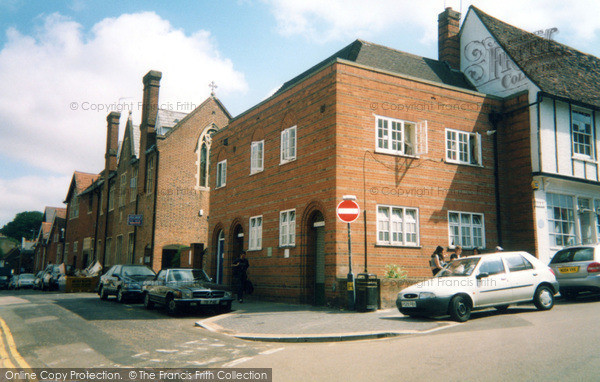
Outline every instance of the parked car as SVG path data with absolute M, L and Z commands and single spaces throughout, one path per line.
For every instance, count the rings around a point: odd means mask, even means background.
M 116 295 L 117 301 L 121 303 L 130 298 L 142 298 L 142 282 L 154 279 L 156 273 L 146 266 L 142 265 L 113 265 L 100 279 L 98 293 L 101 299 L 105 300 L 110 295 Z
M 449 263 L 432 279 L 418 283 L 403 290 L 398 294 L 396 304 L 401 313 L 410 316 L 439 316 L 450 315 L 452 319 L 461 322 L 468 321 L 472 310 L 493 307 L 500 311 L 504 311 L 512 304 L 531 302 L 540 310 L 550 310 L 554 304 L 554 296 L 558 291 L 558 283 L 551 269 L 529 253 L 523 252 L 499 252 L 495 253 L 457 259 Z
M 31 273 L 22 273 L 24 274 L 20 274 L 16 284 L 16 288 L 18 289 L 25 288 L 33 288 L 34 278 L 35 280 L 35 275 Z
M 0 267 L 0 289 L 8 289 L 8 287 L 11 275 L 11 269 L 7 267 Z
M 549 265 L 554 271 L 559 284 L 560 294 L 567 299 L 574 300 L 580 292 L 587 291 L 600 292 L 600 244 L 594 245 L 582 245 L 565 248 L 557 252 L 553 257 Z
M 9 283 L 8 284 L 8 288 L 6 289 L 12 290 L 16 290 L 17 288 L 18 281 L 19 277 L 19 275 L 13 275 L 10 279 Z
M 61 275 L 60 265 L 49 264 L 44 271 L 42 278 L 42 290 L 54 290 L 58 289 L 58 280 Z
M 231 310 L 231 306 L 233 299 L 230 292 L 222 289 L 222 286 L 213 283 L 204 270 L 200 269 L 182 268 L 161 270 L 153 281 L 144 286 L 144 306 L 148 309 L 152 309 L 155 304 L 159 304 L 164 305 L 168 313 L 172 315 L 176 314 L 182 307 L 207 308 L 205 307 L 214 308 L 221 312 L 227 312 Z
M 33 284 L 33 289 L 42 289 L 42 279 L 44 272 L 45 271 L 39 271 L 35 276 Z

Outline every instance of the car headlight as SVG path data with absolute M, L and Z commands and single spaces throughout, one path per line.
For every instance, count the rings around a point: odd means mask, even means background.
M 188 299 L 193 297 L 193 293 L 192 292 L 188 290 L 189 291 L 182 291 L 181 296 L 182 294 L 182 298 L 184 298 Z
M 140 289 L 141 287 L 141 285 L 137 283 L 125 283 L 124 285 L 125 289 Z
M 420 300 L 421 299 L 434 298 L 437 296 L 434 293 L 430 292 L 421 292 L 419 295 Z

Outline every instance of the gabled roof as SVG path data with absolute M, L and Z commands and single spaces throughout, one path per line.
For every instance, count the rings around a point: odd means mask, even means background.
M 66 218 L 66 208 L 54 207 L 52 207 L 46 206 L 44 212 L 42 221 L 51 223 L 54 219 L 56 217 Z
M 157 114 L 157 118 L 155 128 L 157 135 L 165 135 L 169 131 L 188 114 L 186 113 L 169 110 L 159 109 Z
M 139 154 L 140 138 L 141 133 L 138 125 L 134 125 L 132 122 L 131 112 L 130 111 L 126 124 L 125 131 L 125 135 L 128 135 L 131 147 L 132 153 L 136 157 L 134 158 L 139 158 Z M 125 136 L 122 142 L 121 140 L 119 143 L 117 155 L 117 162 L 121 161 L 120 160 L 120 156 L 122 149 L 123 142 L 125 141 Z
M 473 10 L 498 43 L 526 75 L 533 82 L 544 92 L 559 97 L 594 106 L 600 107 L 600 59 L 549 39 L 544 38 L 510 25 L 490 16 L 472 5 L 469 10 Z
M 275 94 L 283 92 L 338 59 L 354 62 L 358 64 L 373 68 L 442 84 L 454 86 L 471 90 L 476 90 L 460 71 L 451 69 L 447 64 L 440 61 L 411 54 L 361 40 L 356 40 L 333 55 L 294 78 L 284 84 Z
M 99 174 L 94 174 L 75 171 L 72 178 L 69 188 L 68 193 L 65 199 L 65 203 L 69 203 L 68 202 L 72 196 L 73 192 L 78 195 L 87 189 L 93 182 L 97 180 L 100 176 Z
M 188 114 L 181 120 L 171 129 L 164 135 L 164 138 L 168 137 L 172 132 L 176 130 L 190 118 L 194 116 L 197 113 L 201 112 L 209 103 L 214 102 L 223 112 L 230 121 L 232 118 L 230 114 L 223 104 L 222 104 L 218 98 L 213 95 L 211 95 L 198 106 L 194 110 Z

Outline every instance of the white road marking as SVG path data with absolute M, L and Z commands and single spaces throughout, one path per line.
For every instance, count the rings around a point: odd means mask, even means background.
M 259 353 L 259 354 L 264 355 L 269 355 L 283 350 L 286 349 L 282 347 L 280 348 L 270 349 Z
M 165 349 L 157 349 L 154 351 L 161 353 L 175 353 L 179 352 L 179 350 Z
M 226 368 L 232 367 L 250 360 L 254 358 L 252 357 L 244 357 L 230 362 L 222 365 L 225 369 Z
M 142 352 L 144 353 L 139 353 L 132 356 L 133 357 L 138 357 L 149 354 L 149 352 Z

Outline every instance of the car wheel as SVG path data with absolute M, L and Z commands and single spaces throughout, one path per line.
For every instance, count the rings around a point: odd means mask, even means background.
M 533 299 L 534 304 L 538 310 L 548 310 L 552 308 L 554 304 L 554 295 L 552 290 L 547 286 L 541 286 L 537 288 L 537 289 L 534 295 L 534 301 Z
M 172 296 L 168 296 L 166 302 L 165 307 L 168 314 L 171 315 L 176 315 L 178 312 L 178 310 L 176 302 Z
M 576 300 L 576 299 L 578 295 L 578 291 L 570 289 L 561 289 L 560 292 L 561 296 L 565 298 L 567 300 L 572 301 Z
M 121 288 L 120 287 L 117 291 L 117 302 L 120 303 L 124 303 L 125 301 L 125 296 L 124 296 Z
M 102 286 L 100 286 L 99 295 L 101 300 L 107 300 L 108 296 L 108 295 L 104 287 Z
M 467 297 L 459 295 L 452 298 L 449 309 L 449 313 L 452 319 L 458 322 L 465 322 L 470 318 L 471 310 L 470 302 Z
M 154 308 L 154 301 L 153 303 L 150 299 L 149 293 L 145 293 L 143 302 L 144 306 L 147 310 L 150 310 Z
M 497 311 L 502 312 L 506 312 L 508 310 L 509 306 L 510 305 L 499 305 L 501 306 L 496 306 L 494 307 Z

